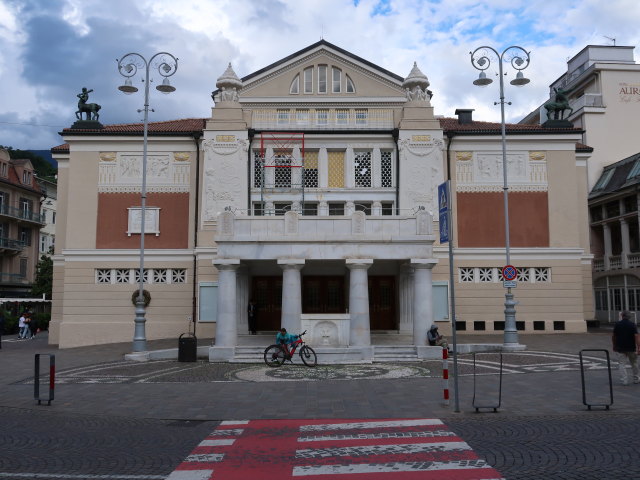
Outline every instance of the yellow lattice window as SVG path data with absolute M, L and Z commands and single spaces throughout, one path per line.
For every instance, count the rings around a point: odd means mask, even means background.
M 344 188 L 345 183 L 344 179 L 345 173 L 345 151 L 328 151 L 328 184 L 329 188 Z
M 304 160 L 304 184 L 305 188 L 318 188 L 318 151 L 305 151 Z

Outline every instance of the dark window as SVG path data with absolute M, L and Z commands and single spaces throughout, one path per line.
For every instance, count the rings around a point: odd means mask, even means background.
M 24 228 L 24 227 L 20 229 L 20 241 L 26 246 L 31 246 L 31 241 L 32 233 L 30 228 Z
M 459 331 L 466 331 L 466 321 L 456 321 L 456 330 Z
M 525 329 L 525 322 L 523 321 L 516 321 L 516 330 L 519 331 L 524 331 Z
M 305 202 L 303 208 L 303 215 L 308 216 L 317 216 L 318 214 L 318 204 L 316 203 L 311 203 Z
M 505 322 L 503 321 L 494 321 L 494 331 L 503 331 L 505 327 Z
M 595 206 L 590 209 L 591 216 L 591 220 L 592 222 L 596 222 L 602 220 L 602 210 L 601 206 Z
M 344 205 L 344 203 L 339 203 L 331 202 L 328 204 L 329 208 L 329 215 L 332 216 L 341 216 L 345 214 Z
M 256 216 L 263 216 L 264 214 L 264 203 L 262 202 L 254 202 L 253 205 L 253 214 Z
M 637 201 L 635 196 L 630 196 L 632 197 L 628 197 L 624 198 L 624 209 L 625 213 L 628 213 L 637 211 Z
M 545 330 L 545 322 L 543 321 L 534 321 L 533 323 L 533 327 L 534 331 L 541 331 Z
M 606 204 L 605 209 L 607 218 L 615 217 L 620 215 L 620 206 L 618 201 L 614 201 Z
M 486 326 L 485 321 L 474 321 L 474 330 L 477 331 L 482 331 L 486 330 Z
M 554 330 L 565 330 L 565 322 L 563 321 L 555 321 L 554 320 L 553 325 Z
M 360 211 L 364 212 L 367 216 L 371 215 L 371 205 L 373 205 L 369 202 L 364 203 L 362 202 L 356 202 L 355 205 L 355 211 Z
M 393 215 L 393 202 L 382 202 L 382 215 L 389 216 Z

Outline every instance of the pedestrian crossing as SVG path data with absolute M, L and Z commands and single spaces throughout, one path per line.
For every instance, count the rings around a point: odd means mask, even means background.
M 314 420 L 260 420 L 224 421 L 199 444 L 166 480 L 279 480 L 283 479 L 322 480 L 500 480 L 502 475 L 483 460 L 460 438 L 438 419 Z

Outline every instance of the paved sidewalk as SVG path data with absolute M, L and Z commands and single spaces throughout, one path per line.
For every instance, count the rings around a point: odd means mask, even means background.
M 164 362 L 135 363 L 123 361 L 124 354 L 130 353 L 131 344 L 116 344 L 60 350 L 47 344 L 46 333 L 31 340 L 14 341 L 15 337 L 4 337 L 0 358 L 0 406 L 39 409 L 63 413 L 96 414 L 154 419 L 223 420 L 233 418 L 347 418 L 440 417 L 454 414 L 454 379 L 449 380 L 450 406 L 444 406 L 441 364 L 429 361 L 422 366 L 411 364 L 417 373 L 399 378 L 381 378 L 375 374 L 362 379 L 342 374 L 337 370 L 314 370 L 294 365 L 282 367 L 277 373 L 281 380 L 301 378 L 297 381 L 256 381 L 238 374 L 252 368 L 257 371 L 264 366 L 254 365 Z M 581 349 L 609 349 L 610 331 L 602 329 L 594 333 L 576 334 L 520 335 L 520 342 L 528 346 L 524 353 L 505 354 L 505 362 L 514 367 L 505 368 L 499 412 L 512 415 L 589 414 L 582 402 L 581 380 L 577 355 Z M 60 380 L 51 406 L 37 405 L 33 398 L 33 369 L 35 353 L 55 355 L 57 374 Z M 611 410 L 617 413 L 635 413 L 640 405 L 640 385 L 621 386 L 613 360 L 613 403 Z M 602 354 L 590 352 L 589 356 L 602 357 L 586 372 L 589 399 L 595 403 L 608 403 L 608 382 Z M 475 414 L 473 403 L 473 380 L 470 355 L 460 355 L 459 360 L 459 404 L 462 415 Z M 477 405 L 496 405 L 498 386 L 495 365 L 488 365 L 477 378 Z M 501 343 L 501 335 L 459 335 L 459 343 Z M 98 375 L 82 382 L 68 380 L 75 372 L 108 371 L 108 379 Z M 149 349 L 176 348 L 177 340 L 148 341 Z M 374 364 L 378 372 L 406 369 L 407 365 Z M 326 375 L 322 378 L 304 379 L 306 374 Z M 158 374 L 159 368 L 164 372 L 169 366 L 172 375 Z M 199 345 L 209 344 L 211 339 L 199 339 Z M 449 372 L 453 375 L 453 361 L 449 360 Z M 47 357 L 43 357 L 43 366 L 46 372 Z M 552 356 L 532 352 L 552 352 Z M 47 393 L 45 385 L 41 395 Z

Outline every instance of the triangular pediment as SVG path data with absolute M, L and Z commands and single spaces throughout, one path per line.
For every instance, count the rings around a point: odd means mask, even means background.
M 242 78 L 243 85 L 240 97 L 240 103 L 249 103 L 253 101 L 296 102 L 317 102 L 330 101 L 337 102 L 388 100 L 386 101 L 404 99 L 403 78 L 355 55 L 322 40 L 260 70 Z

